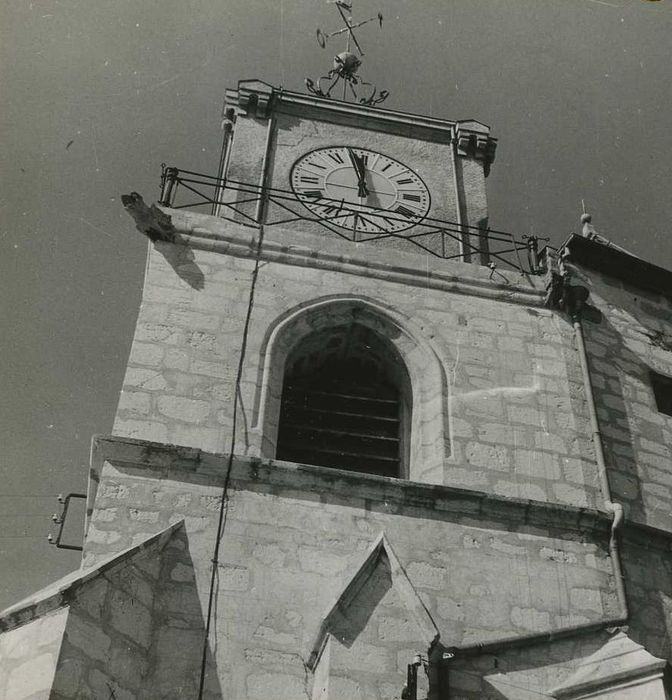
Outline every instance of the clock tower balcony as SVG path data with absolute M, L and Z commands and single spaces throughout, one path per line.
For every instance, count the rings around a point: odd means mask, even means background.
M 452 121 L 334 100 L 278 89 L 260 81 L 241 81 L 235 90 L 226 91 L 223 149 L 217 176 L 164 168 L 161 204 L 175 208 L 192 208 L 198 205 L 209 206 L 211 215 L 246 226 L 274 226 L 315 237 L 314 247 L 320 248 L 325 237 L 406 253 L 413 253 L 530 273 L 538 272 L 535 238 L 526 242 L 489 227 L 485 183 L 497 146 L 487 126 L 473 120 Z

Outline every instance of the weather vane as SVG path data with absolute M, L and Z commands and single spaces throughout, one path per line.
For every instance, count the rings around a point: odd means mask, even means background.
M 345 14 L 352 12 L 352 3 L 344 0 L 326 0 L 330 4 L 335 4 L 345 26 L 330 33 L 326 33 L 317 28 L 317 40 L 321 47 L 325 49 L 330 38 L 342 35 L 346 37 L 346 49 L 334 57 L 332 69 L 326 74 L 320 77 L 316 82 L 309 78 L 304 79 L 306 86 L 310 92 L 321 97 L 332 98 L 332 91 L 342 82 L 342 100 L 347 99 L 348 89 L 356 101 L 362 104 L 373 106 L 385 100 L 389 94 L 387 90 L 378 91 L 375 85 L 365 81 L 357 74 L 362 62 L 361 58 L 365 55 L 356 36 L 354 30 L 376 20 L 382 28 L 382 14 L 355 23 L 352 16 Z M 357 53 L 351 50 L 353 44 Z M 323 83 L 328 83 L 328 87 L 323 87 Z

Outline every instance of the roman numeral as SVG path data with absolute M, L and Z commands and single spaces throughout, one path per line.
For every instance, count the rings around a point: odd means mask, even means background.
M 420 202 L 421 200 L 421 196 L 416 194 L 402 193 L 401 198 L 409 201 Z
M 407 179 L 400 180 L 396 180 L 397 184 L 412 184 L 413 182 L 413 180 L 409 178 L 405 178 Z
M 328 153 L 327 155 L 333 160 L 337 163 L 342 164 L 344 163 L 344 160 L 341 155 L 337 152 L 333 153 Z
M 398 213 L 408 218 L 410 218 L 416 216 L 415 212 L 414 212 L 403 205 L 400 205 L 394 210 Z
M 382 168 L 381 167 L 381 172 L 384 172 L 389 169 L 392 165 L 392 163 L 389 163 Z
M 299 180 L 302 182 L 317 184 L 319 182 L 319 178 L 315 176 L 300 176 Z
M 365 217 L 360 215 L 359 218 L 363 230 L 368 232 L 369 231 L 376 232 L 380 230 L 380 227 L 375 223 L 369 219 Z
M 341 211 L 341 207 L 339 205 L 338 207 L 330 205 L 320 205 L 320 212 L 325 216 L 330 216 Z
M 311 190 L 303 190 L 301 193 L 302 195 L 310 197 L 316 197 L 321 198 L 323 195 L 323 191 L 319 189 L 315 189 Z
M 326 170 L 326 166 L 320 165 L 318 163 L 311 161 L 305 161 L 312 167 L 313 167 L 317 168 L 321 170 Z

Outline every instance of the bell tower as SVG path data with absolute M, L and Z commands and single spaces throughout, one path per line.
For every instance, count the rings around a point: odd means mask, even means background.
M 224 144 L 218 177 L 164 168 L 161 212 L 156 208 L 158 242 L 147 272 L 145 300 L 115 425 L 116 434 L 216 451 L 226 450 L 226 432 L 236 421 L 238 407 L 244 415 L 245 454 L 343 467 L 346 458 L 354 469 L 410 478 L 435 471 L 441 483 L 442 460 L 449 452 L 447 395 L 433 394 L 429 385 L 448 387 L 447 371 L 431 344 L 406 328 L 394 298 L 427 298 L 428 289 L 471 288 L 493 278 L 496 260 L 515 268 L 520 259 L 492 252 L 490 236 L 502 241 L 500 233 L 488 231 L 485 179 L 494 156 L 495 142 L 486 126 L 474 121 L 448 121 L 274 88 L 254 79 L 226 92 Z M 236 340 L 243 338 L 246 351 L 235 406 L 222 380 L 236 378 Z M 509 280 L 499 269 L 496 274 L 521 298 L 537 294 L 532 286 L 519 286 L 520 271 Z M 202 244 L 216 258 L 205 269 L 198 265 L 196 251 Z M 162 387 L 162 397 L 145 394 L 146 379 Z M 445 263 L 467 264 L 458 276 L 446 275 Z M 290 275 L 287 280 L 270 275 L 267 260 Z M 320 384 L 323 397 L 308 400 L 308 384 Z M 211 213 L 207 216 L 195 212 L 194 194 Z M 131 205 L 129 209 L 146 232 L 147 222 Z M 165 247 L 188 239 L 188 248 Z M 355 426 L 362 418 L 366 427 L 360 436 Z M 157 375 L 166 362 L 171 376 Z M 506 244 L 528 248 L 510 237 Z M 163 335 L 171 342 L 153 343 Z
M 343 29 L 316 33 L 321 46 L 347 41 L 324 77 L 306 82 L 308 93 L 285 90 L 258 80 L 243 80 L 225 94 L 222 156 L 214 174 L 164 166 L 160 200 L 149 207 L 136 192 L 122 198 L 138 229 L 150 239 L 142 302 L 111 436 L 94 437 L 82 569 L 0 616 L 0 695 L 28 679 L 30 648 L 58 698 L 98 697 L 260 700 L 435 700 L 537 697 L 664 700 L 670 638 L 672 498 L 669 471 L 672 275 L 611 244 L 592 230 L 540 255 L 535 241 L 490 228 L 484 187 L 497 145 L 487 126 L 475 120 L 443 119 L 386 109 L 385 93 L 361 78 L 360 26 L 383 22 L 380 16 L 356 23 L 345 0 L 336 1 Z

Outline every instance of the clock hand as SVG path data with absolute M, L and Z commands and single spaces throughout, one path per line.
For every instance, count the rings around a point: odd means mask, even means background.
M 365 168 L 363 158 L 357 156 L 351 148 L 347 148 L 348 155 L 356 174 L 358 182 L 358 196 L 365 198 L 369 195 L 365 177 Z

